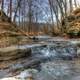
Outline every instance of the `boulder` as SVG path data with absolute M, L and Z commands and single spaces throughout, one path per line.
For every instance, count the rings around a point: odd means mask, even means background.
M 28 49 L 20 49 L 17 47 L 9 47 L 5 48 L 0 48 L 0 61 L 15 60 L 21 58 L 25 58 L 31 56 L 31 49 L 27 48 Z

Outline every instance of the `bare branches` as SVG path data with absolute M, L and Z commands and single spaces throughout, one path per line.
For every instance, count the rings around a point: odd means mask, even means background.
M 17 16 L 17 12 L 20 7 L 21 3 L 20 5 L 21 1 L 22 0 L 17 0 L 17 5 L 15 9 L 13 21 L 15 22 L 16 16 Z

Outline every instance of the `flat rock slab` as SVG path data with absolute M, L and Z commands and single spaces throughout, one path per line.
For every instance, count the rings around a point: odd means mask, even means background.
M 30 48 L 22 49 L 21 49 L 17 46 L 10 46 L 12 47 L 0 48 L 0 61 L 13 60 L 18 59 L 22 57 L 26 57 L 31 56 L 31 49 Z
M 13 51 L 17 49 L 20 49 L 16 46 L 9 46 L 11 47 L 1 48 L 0 47 L 0 52 L 8 52 Z

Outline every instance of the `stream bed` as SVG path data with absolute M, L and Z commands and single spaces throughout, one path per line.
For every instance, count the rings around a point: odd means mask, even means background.
M 30 48 L 31 52 L 31 56 L 26 58 L 27 57 L 23 57 L 15 60 L 2 62 L 3 66 L 4 65 L 8 67 L 2 68 L 0 70 L 0 80 L 80 80 L 80 61 L 79 57 L 80 53 L 79 51 L 80 51 L 79 45 L 72 43 L 74 42 L 68 41 L 54 41 L 52 40 L 48 41 L 50 40 L 42 42 L 41 42 L 37 44 L 28 45 L 18 46 L 18 48 L 22 49 L 26 48 Z

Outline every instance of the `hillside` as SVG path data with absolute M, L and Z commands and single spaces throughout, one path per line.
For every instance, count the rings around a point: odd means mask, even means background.
M 65 29 L 64 27 L 65 32 L 70 35 L 73 36 L 71 35 L 75 36 L 74 35 L 79 37 L 80 35 L 80 8 L 75 9 L 69 16 L 67 16 L 62 22 L 62 26 L 65 27 L 67 28 Z
M 22 40 L 21 37 L 22 36 L 26 36 L 25 32 L 19 29 L 18 28 L 16 24 L 10 21 L 8 16 L 2 11 L 0 11 L 0 47 L 4 47 L 12 45 L 18 44 L 18 42 Z

